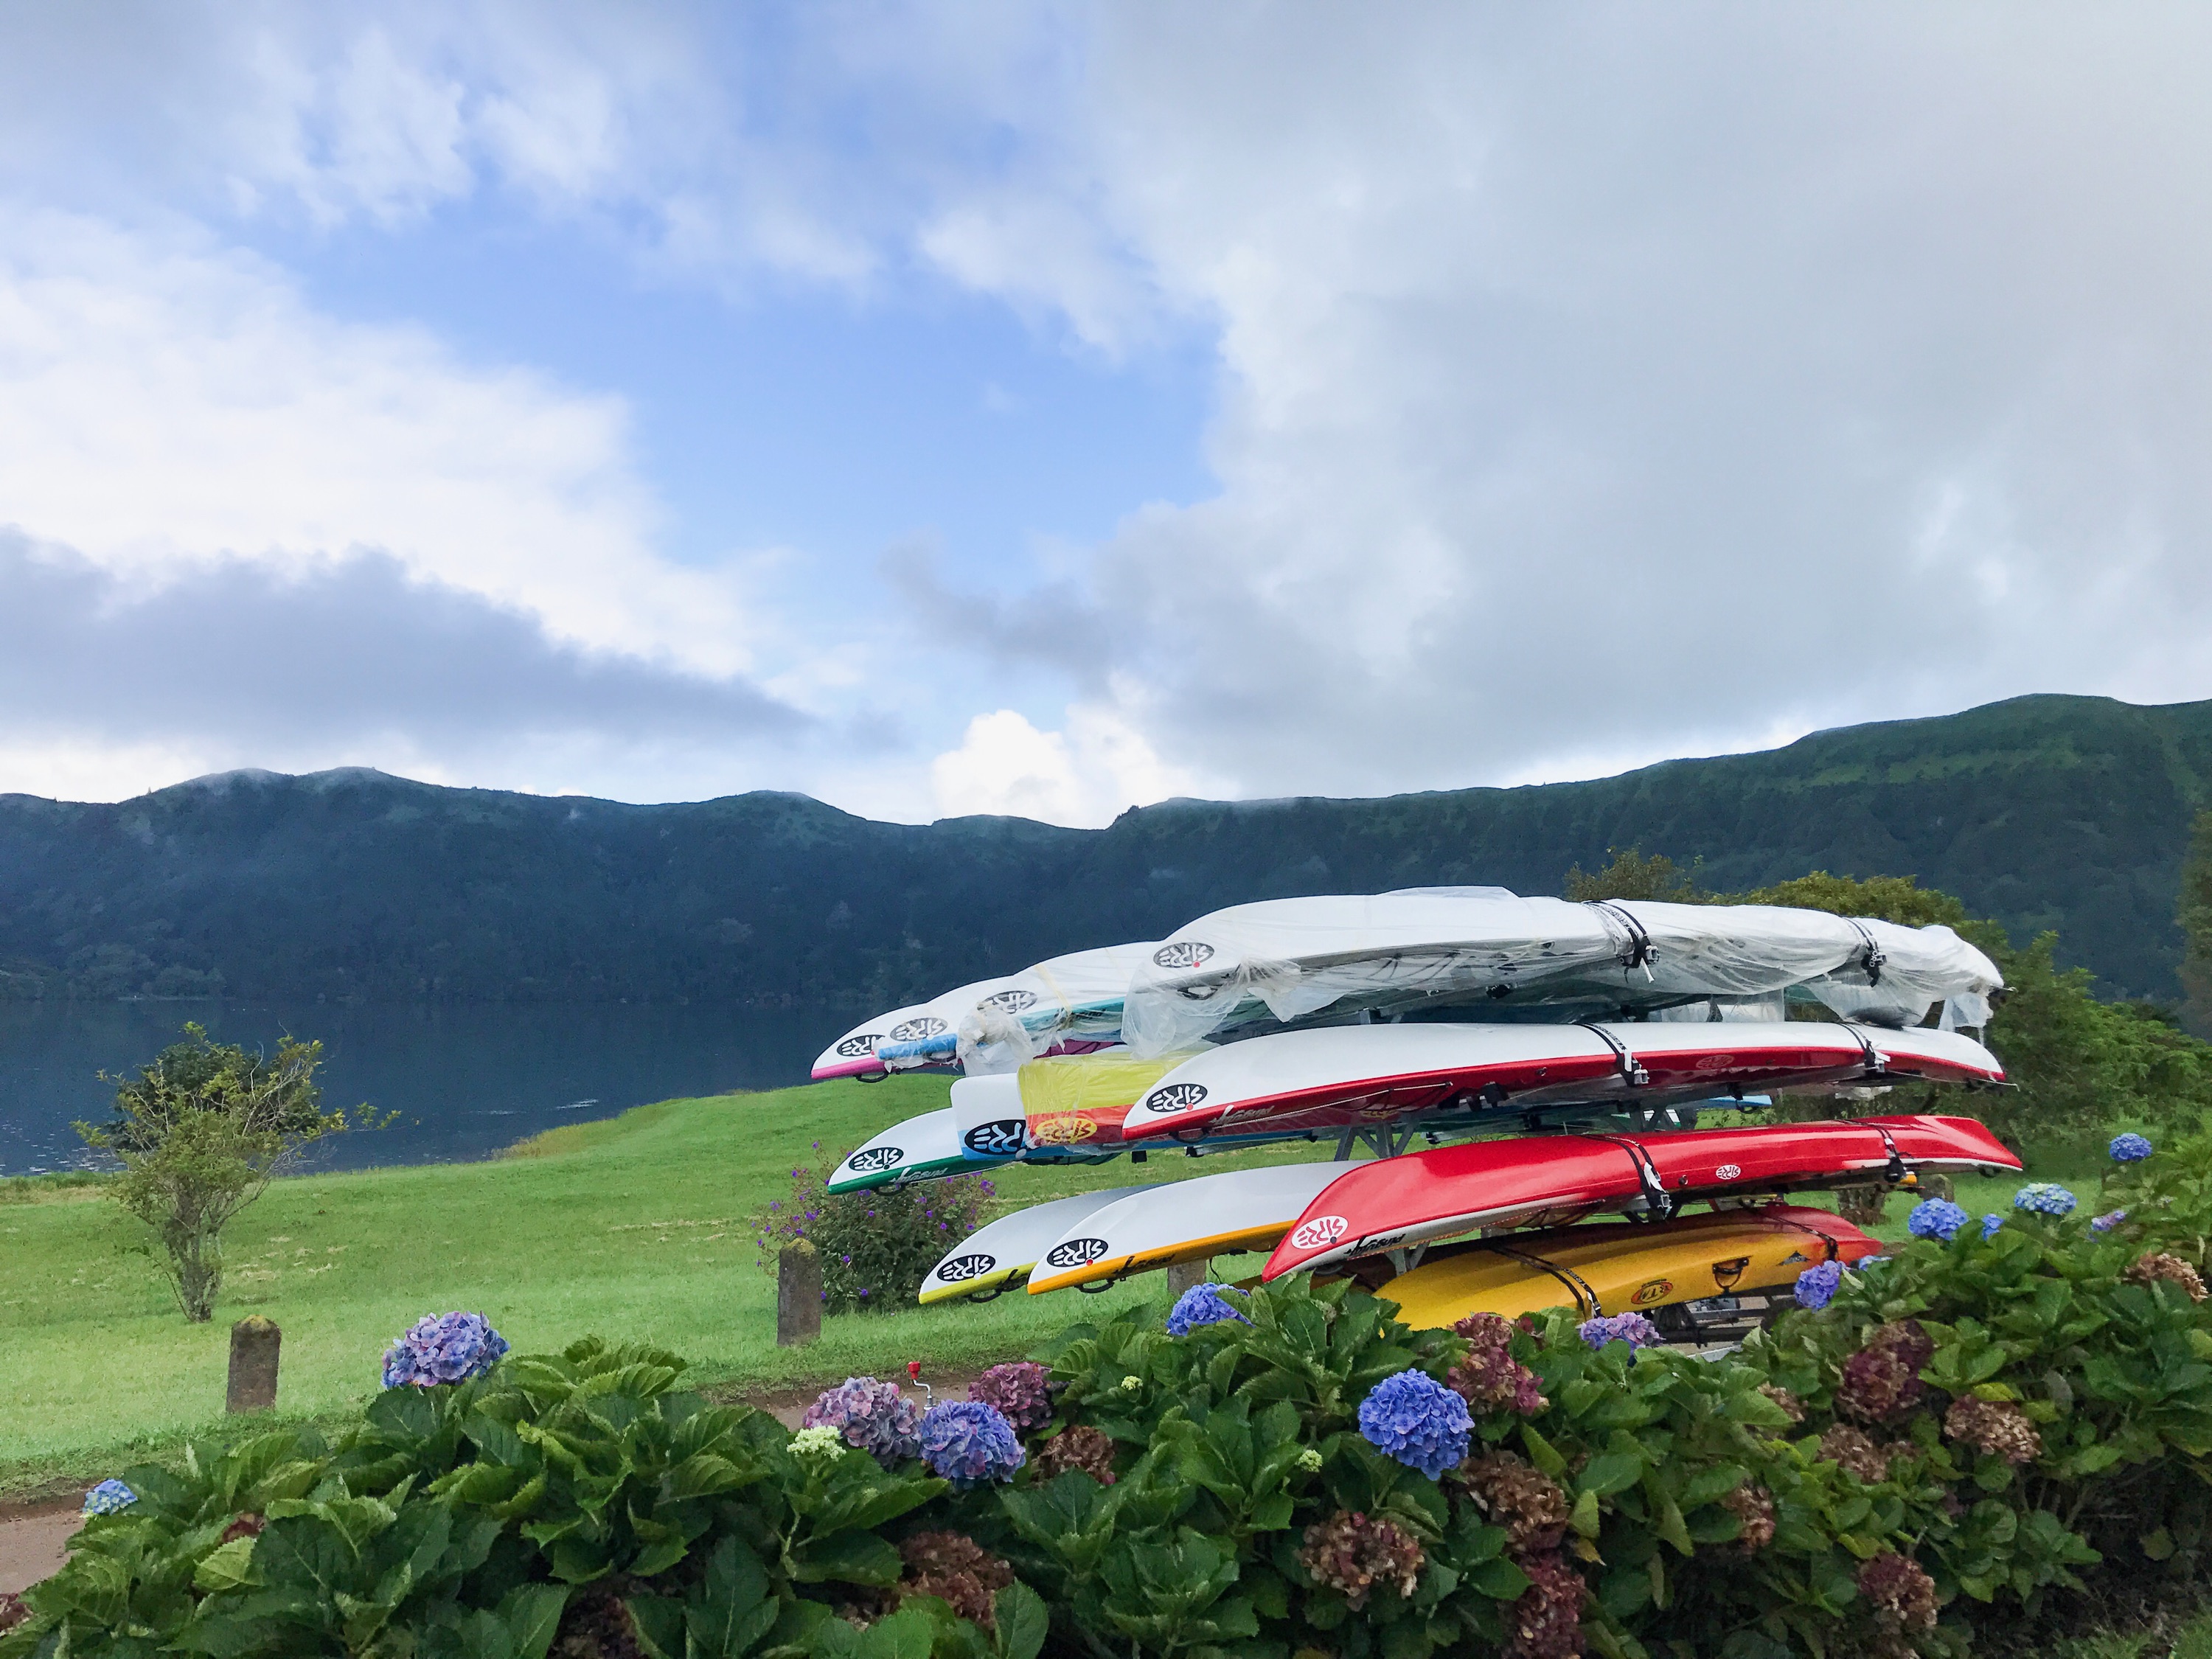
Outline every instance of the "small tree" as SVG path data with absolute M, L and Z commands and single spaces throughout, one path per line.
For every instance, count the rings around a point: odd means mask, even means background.
M 1611 899 L 1650 900 L 1691 903 L 1709 902 L 1712 897 L 1698 884 L 1702 858 L 1685 871 L 1666 854 L 1643 855 L 1638 847 L 1610 850 L 1611 862 L 1595 872 L 1585 872 L 1578 863 L 1569 870 L 1562 883 L 1563 896 L 1571 901 L 1587 902 Z
M 115 1118 L 106 1126 L 75 1125 L 86 1144 L 114 1154 L 124 1164 L 123 1176 L 109 1188 L 121 1206 L 156 1231 L 173 1288 L 188 1322 L 210 1321 L 222 1280 L 221 1230 L 310 1143 L 349 1127 L 343 1111 L 322 1112 L 314 1074 L 322 1060 L 322 1044 L 283 1037 L 273 1057 L 212 1042 L 198 1024 L 187 1024 L 184 1041 L 168 1047 L 134 1079 L 101 1079 L 118 1082 Z

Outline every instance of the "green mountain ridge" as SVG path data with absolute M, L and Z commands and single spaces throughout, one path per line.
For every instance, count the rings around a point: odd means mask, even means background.
M 1010 817 L 956 817 L 922 826 L 877 823 L 784 791 L 661 806 L 428 786 L 357 768 L 301 776 L 234 771 L 109 805 L 0 796 L 0 995 L 239 994 L 383 999 L 700 1000 L 864 1008 L 893 1006 L 1068 950 L 1164 934 L 1200 913 L 1255 898 L 1417 885 L 1494 883 L 1526 893 L 1556 892 L 1565 872 L 1631 845 L 1703 865 L 1705 884 L 1741 890 L 1806 872 L 1915 875 L 2026 936 L 2058 928 L 2063 960 L 2092 967 L 2105 994 L 2173 997 L 2182 941 L 2172 915 L 2191 815 L 2212 799 L 2212 702 L 2142 708 L 2102 698 L 2035 695 L 1946 716 L 1823 731 L 1773 751 L 1668 762 L 1604 780 L 1355 799 L 1175 800 L 1127 812 L 1104 830 L 1071 830 Z

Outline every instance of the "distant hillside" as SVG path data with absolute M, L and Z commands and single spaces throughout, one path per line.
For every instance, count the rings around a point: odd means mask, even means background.
M 1308 798 L 1239 805 L 1178 801 L 1128 812 L 1101 831 L 982 817 L 912 827 L 862 820 L 800 795 L 763 792 L 697 804 L 652 806 L 426 786 L 365 771 L 224 775 L 111 805 L 0 798 L 0 983 L 12 995 L 235 993 L 386 999 L 702 1000 L 887 1006 L 1071 949 L 1164 933 L 1205 910 L 1255 898 L 1420 884 L 1494 882 L 1528 893 L 1554 892 L 1570 865 L 1595 867 L 1617 846 L 1704 860 L 1707 885 L 1745 889 L 1808 872 L 1915 874 L 2025 935 L 2058 927 L 2066 959 L 2094 967 L 2107 993 L 2172 997 L 2181 943 L 2172 915 L 2189 816 L 2212 798 L 2212 702 L 2144 708 L 2102 699 L 2036 696 L 1946 717 L 1825 732 L 1770 753 L 1673 762 L 1599 781 L 1345 800 Z

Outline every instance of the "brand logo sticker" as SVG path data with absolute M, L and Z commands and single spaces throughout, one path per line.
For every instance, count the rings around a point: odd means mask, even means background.
M 870 1173 L 893 1168 L 903 1161 L 905 1155 L 903 1149 L 891 1146 L 863 1148 L 854 1152 L 848 1160 L 848 1167 L 856 1173 Z
M 1302 1249 L 1319 1249 L 1334 1243 L 1345 1237 L 1349 1228 L 1348 1221 L 1341 1216 L 1328 1215 L 1314 1218 L 1300 1224 L 1290 1236 L 1293 1248 Z
M 857 1058 L 873 1054 L 876 1044 L 880 1040 L 879 1034 L 870 1033 L 849 1037 L 839 1042 L 834 1050 L 839 1056 L 846 1058 Z
M 1208 1092 L 1206 1085 L 1195 1083 L 1181 1083 L 1156 1089 L 1146 1097 L 1142 1108 L 1148 1115 L 1163 1115 L 1189 1110 L 1204 1103 Z
M 1177 941 L 1164 945 L 1154 953 L 1152 959 L 1158 966 L 1172 970 L 1186 970 L 1201 967 L 1216 954 L 1215 948 L 1208 944 L 1193 941 Z
M 981 999 L 979 1006 L 1000 1010 L 1010 1013 L 1019 1013 L 1035 1006 L 1038 1000 L 1035 993 L 1021 988 L 1011 988 Z
M 1734 1064 L 1735 1058 L 1731 1053 L 1702 1057 L 1695 1062 L 1694 1070 L 1700 1072 L 1711 1072 L 1725 1068 Z
M 1047 1255 L 1046 1262 L 1048 1267 L 1062 1269 L 1088 1265 L 1106 1256 L 1109 1248 L 1108 1241 L 1097 1237 L 1085 1237 L 1064 1241 L 1053 1248 Z
M 958 1256 L 942 1262 L 936 1270 L 936 1277 L 942 1282 L 961 1282 L 976 1278 L 992 1270 L 995 1264 L 995 1258 L 990 1255 L 979 1253 Z
M 1047 1145 L 1071 1145 L 1095 1139 L 1100 1130 L 1096 1120 L 1078 1115 L 1036 1119 L 1032 1129 L 1038 1142 Z
M 1735 1164 L 1727 1164 L 1717 1167 L 1715 1171 L 1715 1178 L 1721 1182 L 1731 1182 L 1739 1178 L 1742 1173 L 1740 1166 Z
M 963 1136 L 963 1146 L 969 1150 L 983 1155 L 1012 1157 L 1022 1150 L 1026 1121 L 1023 1119 L 1007 1119 L 981 1124 L 969 1129 Z
M 940 1035 L 948 1029 L 947 1023 L 943 1019 L 932 1016 L 925 1016 L 904 1022 L 892 1029 L 890 1035 L 891 1040 L 896 1042 L 917 1041 Z
M 1659 1302 L 1673 1291 L 1674 1286 L 1672 1281 L 1665 1279 L 1656 1279 L 1646 1282 L 1638 1287 L 1630 1298 L 1633 1306 L 1647 1306 Z

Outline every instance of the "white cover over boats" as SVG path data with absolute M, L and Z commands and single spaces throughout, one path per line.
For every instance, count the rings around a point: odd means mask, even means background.
M 1981 1026 L 2002 976 L 1986 956 L 1945 926 L 1915 928 L 1793 908 L 1516 897 L 1496 889 L 1436 889 L 1269 901 L 1228 908 L 1192 921 L 1144 957 L 1129 981 L 1121 1037 L 1138 1054 L 1159 1054 L 1266 1023 L 1375 1017 L 1470 1004 L 1502 1020 L 1529 1008 L 1554 1021 L 1707 1003 L 1708 1017 L 1725 1018 L 1729 1004 L 1765 1000 L 1798 987 L 1847 1017 L 1891 1026 L 1918 1023 L 1938 999 L 1949 1004 L 1948 1024 Z
M 1135 969 L 1157 947 L 1150 942 L 1128 943 L 1051 958 L 1012 975 L 960 987 L 917 1007 L 904 1009 L 856 1028 L 825 1051 L 813 1074 L 818 1079 L 845 1072 L 823 1070 L 825 1063 L 849 1068 L 896 1071 L 957 1063 L 969 1076 L 1011 1072 L 1024 1061 L 1049 1052 L 1079 1052 L 1082 1048 L 1118 1042 L 1126 989 Z M 858 1054 L 865 1039 L 872 1067 L 852 1068 L 848 1049 Z

